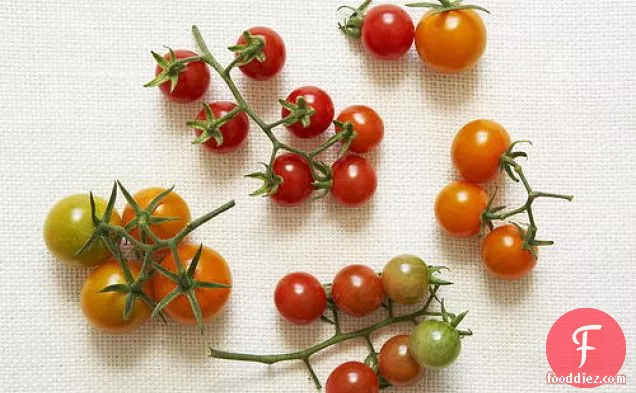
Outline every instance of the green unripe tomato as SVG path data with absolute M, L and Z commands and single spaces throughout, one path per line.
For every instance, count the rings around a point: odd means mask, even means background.
M 91 216 L 90 198 L 88 194 L 78 194 L 69 196 L 57 202 L 51 209 L 46 218 L 43 232 L 46 245 L 50 252 L 64 264 L 74 267 L 93 267 L 103 262 L 112 255 L 100 239 L 79 255 L 75 255 L 82 247 L 93 233 L 94 227 Z M 96 214 L 99 219 L 104 215 L 107 205 L 107 201 L 99 197 L 94 197 Z M 121 217 L 117 211 L 113 210 L 109 221 L 115 225 L 121 225 Z
M 422 322 L 412 331 L 409 346 L 409 353 L 417 363 L 426 368 L 437 369 L 445 368 L 451 365 L 458 357 L 461 350 L 461 341 L 460 336 L 456 329 L 446 322 L 438 320 L 426 320 Z
M 385 265 L 382 275 L 383 286 L 386 294 L 394 301 L 399 304 L 410 305 L 419 302 L 429 291 L 430 282 L 428 268 L 425 262 L 417 256 L 407 255 L 403 255 L 394 258 Z

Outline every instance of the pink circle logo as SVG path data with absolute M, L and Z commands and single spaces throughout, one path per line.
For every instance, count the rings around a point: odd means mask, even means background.
M 613 383 L 624 362 L 626 355 L 626 343 L 624 334 L 618 323 L 608 314 L 600 310 L 589 308 L 581 308 L 567 312 L 554 323 L 547 337 L 546 354 L 553 373 L 548 373 L 547 383 L 566 383 L 572 386 L 582 388 L 592 388 L 608 383 Z

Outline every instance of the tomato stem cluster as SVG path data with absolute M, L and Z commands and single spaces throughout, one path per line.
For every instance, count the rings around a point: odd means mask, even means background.
M 442 284 L 433 284 L 429 289 L 429 295 L 422 307 L 411 313 L 398 316 L 394 314 L 392 301 L 388 298 L 383 305 L 387 312 L 387 317 L 381 321 L 364 328 L 349 332 L 343 332 L 340 325 L 339 312 L 330 294 L 330 284 L 323 285 L 329 295 L 327 302 L 331 318 L 324 315 L 320 319 L 334 326 L 334 335 L 327 339 L 303 350 L 288 353 L 268 355 L 261 355 L 227 352 L 209 348 L 211 357 L 221 359 L 262 363 L 270 365 L 281 362 L 296 361 L 302 361 L 305 365 L 317 388 L 321 389 L 321 384 L 310 362 L 310 358 L 315 354 L 331 346 L 347 341 L 360 338 L 365 340 L 369 348 L 369 355 L 365 362 L 378 373 L 378 366 L 377 354 L 370 335 L 382 329 L 395 324 L 409 322 L 418 325 L 420 317 L 435 317 L 457 321 L 457 325 L 466 314 L 464 312 L 458 316 L 446 312 L 442 302 L 437 297 L 437 292 L 441 285 L 451 285 L 446 281 L 438 281 Z M 434 299 L 442 304 L 442 311 L 430 311 L 429 308 Z M 430 266 L 429 270 L 431 274 L 441 271 L 440 267 Z M 457 330 L 460 336 L 472 335 L 471 331 Z M 380 387 L 387 387 L 391 385 L 380 377 Z
M 208 114 L 208 120 L 203 122 L 191 122 L 190 125 L 203 131 L 202 135 L 194 142 L 201 143 L 215 137 L 218 143 L 220 133 L 218 129 L 222 124 L 242 112 L 246 113 L 259 127 L 265 134 L 272 144 L 272 152 L 269 162 L 264 164 L 266 170 L 246 175 L 263 181 L 263 186 L 251 195 L 270 195 L 275 193 L 282 180 L 273 170 L 273 164 L 278 152 L 282 150 L 297 154 L 303 157 L 309 165 L 314 179 L 314 188 L 324 192 L 319 197 L 325 195 L 331 187 L 331 170 L 329 166 L 316 158 L 323 152 L 338 143 L 342 143 L 341 156 L 345 152 L 355 135 L 352 127 L 347 128 L 331 137 L 315 149 L 310 151 L 303 151 L 280 141 L 275 135 L 273 131 L 276 127 L 283 125 L 289 126 L 298 122 L 304 125 L 308 125 L 311 117 L 316 111 L 301 98 L 295 104 L 281 100 L 281 105 L 289 110 L 290 114 L 282 119 L 269 123 L 265 122 L 253 109 L 244 98 L 231 77 L 231 72 L 234 68 L 252 61 L 263 61 L 263 50 L 264 44 L 262 38 L 251 35 L 247 32 L 243 33 L 246 43 L 228 48 L 238 55 L 226 68 L 222 66 L 211 53 L 197 26 L 192 26 L 192 32 L 201 52 L 199 60 L 205 62 L 215 70 L 225 83 L 237 102 L 237 107 L 231 112 L 219 119 L 215 119 Z
M 202 333 L 204 328 L 201 310 L 194 292 L 195 288 L 229 288 L 224 284 L 195 280 L 193 276 L 198 264 L 203 246 L 199 247 L 187 270 L 178 255 L 177 248 L 182 240 L 200 226 L 233 207 L 235 203 L 233 200 L 206 214 L 190 222 L 172 238 L 162 239 L 151 230 L 150 225 L 176 220 L 172 217 L 153 217 L 152 213 L 161 201 L 172 192 L 172 188 L 166 190 L 155 197 L 146 209 L 142 209 L 123 185 L 117 180 L 113 186 L 103 218 L 97 217 L 94 198 L 91 191 L 90 196 L 91 217 L 95 228 L 91 236 L 77 253 L 79 255 L 100 239 L 117 260 L 126 278 L 127 284 L 114 284 L 101 289 L 100 292 L 118 292 L 127 294 L 123 319 L 128 319 L 132 311 L 134 300 L 138 298 L 153 308 L 152 316 L 161 315 L 161 311 L 173 300 L 181 294 L 187 297 L 198 325 Z M 143 290 L 143 284 L 156 272 L 175 282 L 176 288 L 156 304 Z M 136 217 L 123 227 L 109 223 L 117 197 L 119 189 L 135 213 Z M 142 263 L 141 270 L 136 279 L 132 274 L 127 259 L 117 241 L 124 238 L 141 257 Z M 161 257 L 166 250 L 172 253 L 178 270 L 175 274 L 159 265 L 155 259 Z M 137 239 L 129 233 L 133 228 L 139 228 L 140 239 Z

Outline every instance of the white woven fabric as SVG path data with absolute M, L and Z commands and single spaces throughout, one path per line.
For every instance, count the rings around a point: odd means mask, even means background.
M 483 0 L 494 15 L 484 17 L 490 37 L 487 52 L 478 69 L 458 76 L 438 76 L 421 65 L 413 48 L 408 57 L 396 62 L 378 62 L 365 55 L 358 44 L 344 39 L 335 27 L 339 1 L 212 1 L 198 2 L 31 0 L 4 0 L 0 5 L 0 108 L 1 216 L 0 247 L 0 385 L 5 392 L 294 392 L 315 391 L 301 364 L 259 365 L 206 359 L 207 344 L 229 350 L 267 353 L 301 348 L 330 333 L 328 326 L 296 327 L 279 320 L 270 296 L 278 279 L 290 271 L 305 270 L 327 281 L 345 264 L 363 263 L 379 269 L 391 256 L 413 252 L 436 264 L 448 264 L 455 286 L 442 292 L 452 311 L 471 310 L 463 325 L 474 330 L 475 336 L 466 340 L 459 362 L 447 371 L 431 372 L 421 384 L 402 392 L 547 392 L 576 390 L 546 385 L 545 337 L 553 322 L 565 312 L 578 307 L 597 307 L 609 313 L 623 326 L 629 349 L 636 340 L 636 320 L 633 303 L 636 272 L 635 222 L 636 78 L 634 71 L 636 3 L 626 0 L 608 2 Z M 314 84 L 330 92 L 338 109 L 358 102 L 374 107 L 385 119 L 387 133 L 380 152 L 371 156 L 379 171 L 379 191 L 370 206 L 355 210 L 341 208 L 328 198 L 291 210 L 274 207 L 268 200 L 246 196 L 257 184 L 241 177 L 268 157 L 269 143 L 254 125 L 247 147 L 234 155 L 216 156 L 190 144 L 193 134 L 183 124 L 198 111 L 198 106 L 167 103 L 156 89 L 142 88 L 155 69 L 149 50 L 161 51 L 164 44 L 177 48 L 194 48 L 189 26 L 197 23 L 211 48 L 224 63 L 232 57 L 224 48 L 234 42 L 243 29 L 255 25 L 272 26 L 285 38 L 289 56 L 283 74 L 267 84 L 245 80 L 238 72 L 235 78 L 248 99 L 266 119 L 277 119 L 277 100 L 299 85 Z M 91 190 L 105 196 L 116 177 L 132 190 L 174 184 L 197 216 L 234 197 L 238 206 L 199 230 L 193 238 L 217 249 L 230 262 L 236 285 L 228 310 L 200 336 L 196 329 L 153 321 L 129 336 L 110 336 L 91 329 L 79 310 L 78 293 L 86 271 L 65 268 L 46 252 L 41 234 L 43 220 L 51 204 L 64 195 Z M 431 206 L 437 191 L 456 176 L 447 158 L 452 136 L 465 122 L 478 117 L 494 118 L 506 126 L 514 138 L 534 140 L 526 170 L 533 184 L 541 190 L 576 194 L 576 202 L 542 201 L 536 206 L 541 238 L 555 239 L 556 246 L 542 250 L 539 266 L 530 278 L 515 284 L 487 278 L 479 264 L 479 239 L 458 240 L 439 233 Z M 364 344 L 355 342 L 325 352 L 313 360 L 323 381 L 339 362 L 364 359 Z M 627 375 L 628 384 L 598 391 L 632 392 L 636 369 L 631 349 L 621 373 Z M 216 76 L 207 98 L 231 98 Z M 520 202 L 524 192 L 506 182 L 505 199 Z M 406 325 L 376 336 L 378 346 L 392 333 L 409 331 Z M 344 320 L 350 329 L 381 317 L 377 315 L 362 321 Z M 422 11 L 409 11 L 417 21 Z

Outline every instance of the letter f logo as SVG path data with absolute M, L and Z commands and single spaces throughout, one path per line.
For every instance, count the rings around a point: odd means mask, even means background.
M 581 351 L 581 362 L 578 368 L 581 368 L 585 364 L 586 360 L 586 355 L 588 350 L 595 350 L 595 348 L 587 345 L 588 343 L 588 330 L 600 330 L 602 327 L 602 325 L 585 325 L 587 326 L 582 326 L 574 331 L 572 338 L 573 342 L 578 345 L 582 345 L 575 350 Z M 577 337 L 582 331 L 582 339 L 580 343 Z

